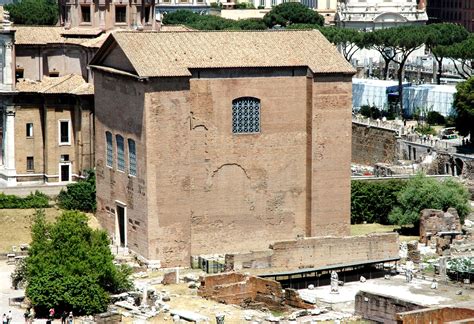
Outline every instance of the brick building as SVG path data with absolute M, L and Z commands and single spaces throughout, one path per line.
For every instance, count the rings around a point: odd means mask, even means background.
M 276 31 L 236 32 L 187 32 L 149 33 L 117 32 L 108 38 L 90 63 L 94 73 L 96 120 L 97 217 L 113 238 L 115 245 L 127 247 L 150 260 L 159 260 L 163 266 L 188 265 L 190 255 L 245 251 L 265 248 L 274 241 L 303 237 L 329 235 L 341 236 L 349 234 L 350 214 L 351 106 L 351 80 L 354 70 L 318 31 Z
M 94 125 L 93 92 L 92 77 L 86 66 L 106 36 L 99 33 L 89 33 L 82 31 L 78 34 L 60 27 L 31 27 L 19 26 L 4 35 L 11 35 L 10 47 L 6 50 L 4 63 L 10 68 L 3 68 L 5 76 L 2 80 L 0 96 L 1 108 L 2 130 L 0 168 L 0 186 L 13 186 L 18 184 L 66 182 L 76 180 L 84 170 L 94 166 L 94 156 L 93 133 Z
M 474 0 L 427 0 L 427 10 L 430 22 L 447 22 L 456 23 L 462 25 L 471 32 L 474 32 Z

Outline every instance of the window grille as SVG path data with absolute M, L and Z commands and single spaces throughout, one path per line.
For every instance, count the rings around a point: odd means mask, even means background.
M 107 166 L 112 168 L 113 166 L 113 150 L 112 135 L 111 133 L 107 131 L 106 134 L 106 164 Z
M 116 135 L 117 155 L 117 170 L 121 171 L 125 171 L 125 161 L 124 144 L 124 140 L 122 136 L 120 135 Z
M 135 141 L 131 139 L 128 139 L 129 162 L 129 174 L 132 176 L 136 176 L 137 174 L 137 167 L 136 150 Z
M 233 133 L 237 134 L 248 133 L 256 133 L 260 132 L 260 99 L 248 97 L 244 97 L 233 100 L 232 105 L 232 129 Z

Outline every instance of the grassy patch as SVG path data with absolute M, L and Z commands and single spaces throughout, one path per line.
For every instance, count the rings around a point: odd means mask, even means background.
M 31 241 L 31 225 L 35 211 L 35 209 L 0 209 L 0 253 L 10 252 L 13 245 L 18 246 L 21 244 L 30 243 Z M 49 222 L 53 222 L 62 212 L 62 210 L 55 208 L 45 208 L 46 220 Z M 94 217 L 91 217 L 92 214 L 88 214 L 89 220 L 89 225 L 93 228 L 98 228 L 100 227 L 97 221 Z
M 364 235 L 374 233 L 390 233 L 400 229 L 400 226 L 394 225 L 383 225 L 375 223 L 373 224 L 355 224 L 351 225 L 351 236 Z M 417 240 L 420 238 L 417 236 L 410 236 L 400 235 L 400 241 L 406 241 Z

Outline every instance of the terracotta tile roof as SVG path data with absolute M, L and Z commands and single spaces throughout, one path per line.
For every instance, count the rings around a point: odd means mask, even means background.
M 126 32 L 116 32 L 111 35 L 121 48 L 140 77 L 181 76 L 189 76 L 191 68 L 225 68 L 248 67 L 276 67 L 307 66 L 315 73 L 355 73 L 353 67 L 338 53 L 336 49 L 319 31 L 313 30 L 303 31 L 219 31 L 163 32 L 146 33 Z M 90 64 L 95 65 L 95 60 Z
M 64 29 L 61 33 L 62 35 L 66 35 L 85 36 L 97 36 L 99 35 L 104 31 L 98 28 L 88 28 L 74 27 L 69 29 Z
M 16 31 L 15 36 L 15 45 L 35 45 L 58 44 L 75 44 L 87 47 L 100 47 L 106 36 L 100 35 L 94 38 L 88 38 L 68 37 L 66 36 L 94 35 L 97 31 L 96 29 L 92 29 L 92 34 L 83 34 L 87 33 L 87 29 L 83 29 L 81 34 L 67 34 L 68 30 L 62 27 L 38 26 L 18 26 L 13 27 Z
M 94 93 L 93 85 L 87 83 L 80 75 L 74 74 L 69 74 L 61 77 L 44 77 L 42 81 L 34 81 L 26 79 L 20 79 L 16 84 L 16 91 L 22 93 L 32 93 L 55 94 L 64 94 L 87 95 L 93 95 Z
M 160 31 L 165 32 L 174 32 L 191 31 L 195 31 L 195 29 L 193 29 L 184 25 L 164 25 L 162 24 L 160 28 Z

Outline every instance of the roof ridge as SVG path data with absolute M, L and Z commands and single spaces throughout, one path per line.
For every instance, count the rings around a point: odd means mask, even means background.
M 294 32 L 305 32 L 320 31 L 317 29 L 279 29 L 271 30 L 273 29 L 259 30 L 202 30 L 190 29 L 192 30 L 184 31 L 145 31 L 123 30 L 116 30 L 111 33 L 124 34 L 152 34 L 157 33 L 155 34 L 162 33 L 268 33 L 289 32 L 287 33 Z M 178 25 L 165 25 L 168 26 L 184 26 L 189 27 L 185 25 L 180 24 Z
M 55 83 L 49 87 L 46 88 L 42 90 L 43 93 L 47 92 L 49 90 L 53 89 L 53 88 L 58 86 L 69 80 L 77 74 L 71 73 L 69 74 L 64 76 L 64 79 L 56 83 Z

